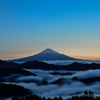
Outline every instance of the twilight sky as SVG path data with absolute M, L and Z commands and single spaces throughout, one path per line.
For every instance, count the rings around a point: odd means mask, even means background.
M 60 53 L 62 53 L 72 57 L 83 59 L 96 60 L 100 60 L 100 0 L 0 0 L 0 59 L 4 60 L 24 57 L 36 54 L 47 48 L 50 48 Z

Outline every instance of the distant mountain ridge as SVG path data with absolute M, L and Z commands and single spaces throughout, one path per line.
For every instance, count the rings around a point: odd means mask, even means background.
M 74 71 L 72 70 L 76 71 L 74 70 L 78 71 L 83 70 L 96 69 L 100 69 L 100 64 L 93 63 L 91 64 L 83 64 L 75 62 L 72 64 L 65 66 L 61 66 L 50 64 L 44 63 L 46 62 L 38 61 L 29 61 L 22 64 L 18 64 L 10 62 L 11 63 L 4 61 L 0 60 L 0 69 L 5 69 L 7 71 L 9 70 L 6 68 L 13 68 L 17 69 L 15 68 L 20 69 L 35 69 L 50 70 L 67 70 Z M 16 69 L 14 73 L 21 73 L 22 71 L 17 70 Z M 10 72 L 13 73 L 11 72 L 15 70 L 13 70 L 11 69 Z M 0 73 L 1 74 L 2 74 L 2 70 Z M 27 72 L 22 72 L 25 73 Z
M 8 60 L 12 62 L 13 61 L 32 61 L 36 60 L 40 61 L 47 60 L 78 60 L 80 59 L 76 59 L 63 54 L 61 54 L 53 50 L 48 48 L 49 49 L 46 49 L 43 51 L 37 54 L 31 56 L 18 59 L 10 60 Z
M 7 62 L 2 60 L 0 60 L 0 69 L 3 68 L 18 68 L 19 66 L 19 64 L 11 62 Z

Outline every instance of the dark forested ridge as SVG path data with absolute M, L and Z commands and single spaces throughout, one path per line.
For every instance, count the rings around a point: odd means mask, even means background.
M 2 60 L 0 60 L 0 69 L 7 68 L 18 68 L 19 66 L 19 64 L 11 62 L 7 62 Z
M 26 96 L 30 94 L 31 94 L 30 90 L 26 89 L 21 86 L 9 84 L 0 84 L 0 98 L 4 98 L 15 96 Z M 0 100 L 1 100 L 2 99 L 0 99 Z
M 28 71 L 22 69 L 10 68 L 3 68 L 5 69 L 0 69 L 0 77 L 8 76 L 12 74 L 17 74 L 26 76 L 31 75 L 37 76 L 36 75 Z
M 11 62 L 10 63 L 5 61 L 0 60 L 0 66 L 1 70 L 3 68 L 18 68 L 22 69 L 20 68 L 32 69 L 36 69 L 51 70 L 83 70 L 96 69 L 100 69 L 100 64 L 93 63 L 91 64 L 83 64 L 75 62 L 72 64 L 65 66 L 61 66 L 50 64 L 44 63 L 46 62 L 36 61 L 29 61 L 22 64 L 18 64 Z

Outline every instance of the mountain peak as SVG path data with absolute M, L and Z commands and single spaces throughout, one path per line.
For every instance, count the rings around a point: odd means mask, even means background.
M 49 48 L 46 49 L 39 53 L 35 55 L 30 56 L 18 59 L 12 60 L 10 61 L 27 61 L 40 60 L 40 61 L 47 60 L 77 60 L 74 58 L 70 57 L 63 54 L 61 54 Z
M 39 53 L 43 54 L 57 54 L 59 53 L 49 48 L 48 48 L 43 51 Z

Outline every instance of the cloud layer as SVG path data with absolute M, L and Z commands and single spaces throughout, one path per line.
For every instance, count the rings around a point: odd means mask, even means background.
M 84 79 L 96 77 L 100 77 L 100 71 L 99 69 L 97 70 L 78 71 L 71 71 L 75 74 L 69 75 L 53 75 L 49 73 L 52 72 L 58 72 L 63 73 L 70 72 L 66 70 L 61 71 L 49 70 L 51 71 L 46 71 L 38 69 L 39 70 L 35 69 L 37 70 L 29 69 L 23 69 L 29 71 L 32 73 L 36 74 L 38 76 L 20 76 L 14 77 L 15 82 L 4 82 L 7 84 L 14 84 L 22 86 L 27 89 L 29 89 L 33 91 L 32 93 L 34 94 L 34 93 L 43 97 L 43 96 L 48 97 L 53 97 L 61 95 L 63 98 L 67 98 L 74 95 L 81 95 L 85 90 L 90 91 L 90 90 L 96 94 L 100 94 L 100 81 L 95 81 L 95 82 L 90 84 L 90 85 L 85 84 L 82 82 L 78 80 L 76 81 L 71 79 L 76 76 L 79 79 Z M 11 75 L 10 76 L 4 78 L 7 78 L 9 81 L 11 77 Z M 45 81 L 48 83 L 45 84 L 41 84 Z M 12 79 L 13 77 L 15 75 L 12 75 Z M 56 82 L 55 84 L 52 82 Z M 63 82 L 60 82 L 61 81 Z

